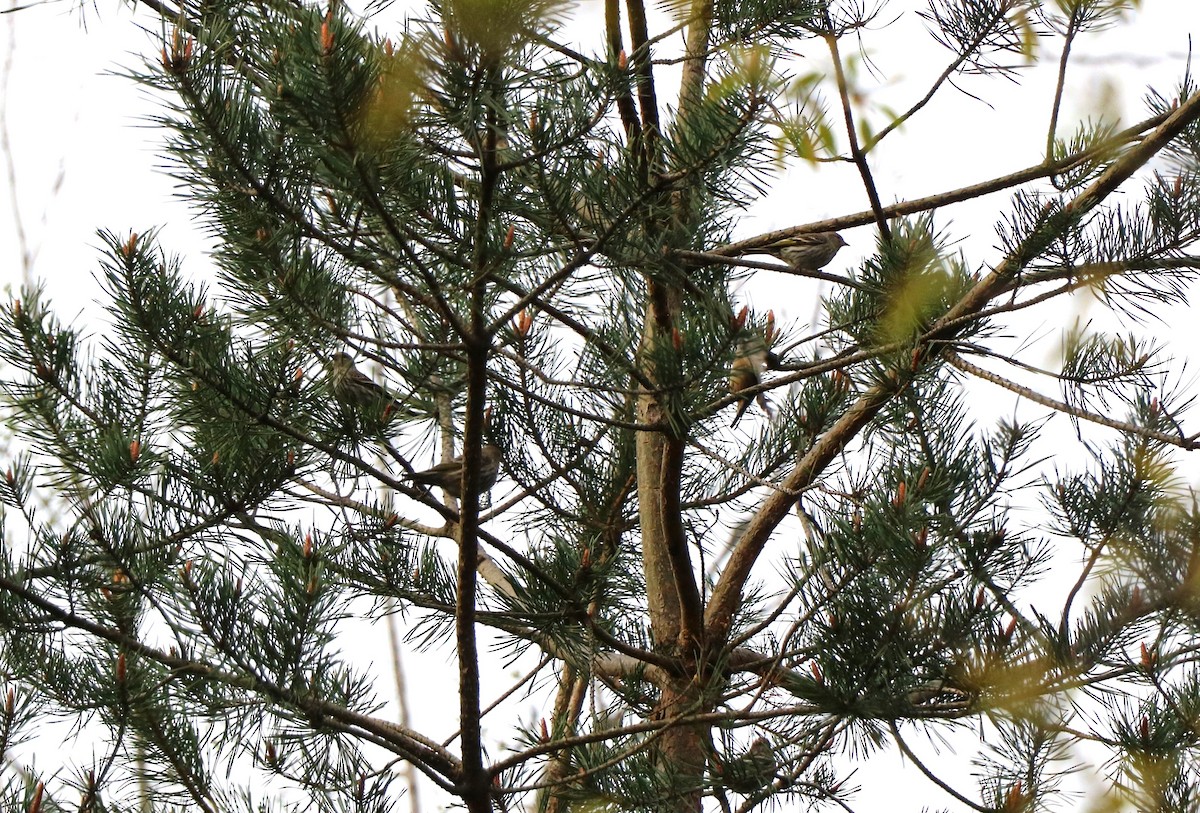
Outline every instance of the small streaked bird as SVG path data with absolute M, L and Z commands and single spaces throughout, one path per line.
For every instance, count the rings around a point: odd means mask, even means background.
M 461 456 L 423 471 L 411 473 L 410 478 L 415 483 L 442 488 L 447 495 L 457 499 L 461 497 L 461 487 L 463 471 L 463 461 Z M 481 447 L 479 475 L 482 492 L 490 490 L 498 478 L 501 456 L 501 450 L 494 445 L 486 444 Z
M 768 361 L 769 353 L 765 342 L 759 337 L 738 339 L 735 349 L 735 357 L 730 369 L 729 378 L 729 389 L 732 394 L 738 394 L 761 383 L 761 373 Z M 735 427 L 751 404 L 756 400 L 766 413 L 770 414 L 770 408 L 764 393 L 760 392 L 755 395 L 744 395 L 738 403 L 738 408 L 730 426 Z
M 816 233 L 794 235 L 779 240 L 756 249 L 755 253 L 767 254 L 778 258 L 799 271 L 815 271 L 829 264 L 840 249 L 848 244 L 838 232 L 820 232 Z
M 765 737 L 759 736 L 753 742 L 745 753 L 740 756 L 725 762 L 720 769 L 721 778 L 725 786 L 738 793 L 746 795 L 758 792 L 768 787 L 775 780 L 778 764 L 770 743 Z
M 357 368 L 352 357 L 344 352 L 337 352 L 332 358 L 330 364 L 330 382 L 333 393 L 338 400 L 362 410 L 373 417 L 390 418 L 397 406 L 395 398 L 385 389 Z

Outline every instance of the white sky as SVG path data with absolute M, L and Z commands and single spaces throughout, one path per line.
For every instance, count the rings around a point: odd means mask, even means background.
M 204 239 L 187 208 L 175 197 L 174 181 L 157 171 L 160 133 L 144 124 L 157 108 L 145 91 L 110 73 L 135 62 L 130 52 L 146 51 L 151 43 L 137 25 L 159 30 L 155 18 L 112 3 L 87 15 L 87 32 L 67 4 L 60 3 L 0 16 L 0 42 L 15 42 L 5 102 L 17 188 L 0 197 L 0 279 L 15 286 L 23 273 L 12 202 L 14 197 L 30 248 L 36 253 L 31 274 L 45 282 L 64 319 L 94 308 L 100 293 L 95 281 L 97 228 L 143 232 L 161 226 L 161 245 L 186 256 L 185 269 L 205 275 Z M 1044 147 L 1058 44 L 1046 41 L 1051 58 L 1021 74 L 1019 84 L 973 76 L 962 84 L 989 102 L 985 104 L 949 88 L 871 157 L 884 203 L 957 188 L 1037 163 Z M 1190 33 L 1200 31 L 1200 4 L 1192 0 L 1146 0 L 1132 25 L 1080 40 L 1068 79 L 1060 134 L 1069 133 L 1077 121 L 1100 111 L 1119 111 L 1126 125 L 1146 117 L 1142 96 L 1147 84 L 1169 95 L 1184 68 Z M 905 110 L 947 62 L 946 52 L 925 34 L 911 2 L 892 2 L 863 40 L 884 81 L 871 95 L 871 102 Z M 740 236 L 868 208 L 854 169 L 844 166 L 794 167 L 761 204 L 748 211 Z M 974 265 L 996 258 L 994 224 L 1009 195 L 1004 193 L 955 207 L 950 217 L 939 217 Z M 852 781 L 865 785 L 857 808 L 908 811 L 953 804 L 949 798 L 920 779 L 911 798 L 897 798 L 897 785 L 861 774 Z M 782 317 L 809 319 L 811 296 L 797 295 L 765 272 L 746 285 L 743 295 L 761 309 L 772 305 Z M 447 689 L 414 685 L 415 726 L 443 730 L 446 717 L 458 706 Z M 1076 315 L 1102 316 L 1095 307 L 1079 300 L 1050 306 L 1021 329 L 1051 336 Z M 586 49 L 596 50 L 600 4 L 590 0 L 579 5 L 569 28 Z M 850 244 L 834 265 L 847 267 L 872 249 L 869 227 L 846 232 Z M 1013 396 L 982 387 L 981 422 L 1013 411 Z M 827 57 L 814 43 L 798 60 L 796 72 L 827 68 Z M 430 673 L 445 669 L 448 652 L 413 659 Z M 1036 350 L 1032 363 L 1053 365 L 1053 341 Z M 502 736 L 509 726 L 498 720 L 490 735 Z M 892 755 L 881 762 L 893 768 L 900 760 Z M 510 670 L 495 670 L 498 682 Z M 939 764 L 953 757 L 943 751 Z

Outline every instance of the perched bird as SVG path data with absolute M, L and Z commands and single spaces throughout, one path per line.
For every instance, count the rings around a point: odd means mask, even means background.
M 781 259 L 798 271 L 815 271 L 830 263 L 839 250 L 848 244 L 838 232 L 820 232 L 789 236 L 762 247 L 756 251 Z
M 410 478 L 415 483 L 432 486 L 437 486 L 443 489 L 447 495 L 457 499 L 461 497 L 461 487 L 463 471 L 463 461 L 461 456 L 423 471 L 411 473 Z M 498 478 L 501 456 L 500 448 L 490 444 L 486 444 L 481 447 L 479 475 L 481 488 L 484 493 L 492 488 Z
M 745 753 L 737 757 L 718 764 L 718 770 L 722 781 L 726 787 L 740 794 L 748 795 L 765 789 L 775 780 L 778 764 L 770 743 L 765 737 L 759 736 L 753 742 Z
M 375 417 L 390 417 L 397 407 L 396 399 L 381 386 L 364 373 L 357 369 L 351 356 L 344 352 L 338 352 L 332 358 L 330 365 L 330 382 L 334 395 L 338 400 L 353 406 Z
M 761 372 L 767 364 L 769 353 L 765 342 L 758 336 L 738 339 L 735 349 L 735 357 L 730 369 L 729 378 L 729 389 L 732 394 L 738 394 L 745 390 L 758 385 L 761 381 Z M 739 401 L 737 411 L 730 426 L 735 427 L 753 401 L 757 400 L 762 409 L 770 415 L 770 408 L 764 393 L 760 392 L 756 395 L 746 395 Z
M 579 217 L 581 223 L 597 233 L 603 233 L 609 231 L 613 226 L 613 218 L 604 212 L 598 204 L 589 200 L 581 191 L 576 191 L 572 196 L 571 201 L 576 213 Z

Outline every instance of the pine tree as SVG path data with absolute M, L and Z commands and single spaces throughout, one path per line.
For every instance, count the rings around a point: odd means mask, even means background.
M 929 97 L 872 131 L 844 50 L 890 20 L 873 4 L 816 0 L 693 0 L 655 31 L 642 0 L 605 0 L 603 32 L 587 51 L 564 44 L 555 0 L 433 0 L 401 33 L 380 34 L 345 7 L 210 1 L 171 11 L 161 51 L 132 77 L 170 100 L 161 117 L 173 170 L 215 244 L 213 286 L 191 282 L 153 231 L 103 233 L 107 332 L 62 323 L 40 290 L 26 289 L 0 310 L 13 455 L 0 486 L 7 518 L 0 578 L 0 659 L 7 691 L 0 723 L 5 809 L 131 809 L 138 790 L 154 809 L 396 810 L 403 802 L 402 764 L 470 811 L 733 810 L 852 806 L 854 761 L 886 748 L 903 753 L 917 779 L 959 809 L 1024 811 L 1062 803 L 1082 745 L 1100 750 L 1112 803 L 1156 811 L 1193 809 L 1198 794 L 1200 513 L 1175 466 L 1198 442 L 1184 414 L 1191 398 L 1144 319 L 1183 302 L 1198 263 L 1187 251 L 1200 234 L 1200 98 L 1189 75 L 1173 93 L 1151 92 L 1147 119 L 1124 129 L 1102 122 L 1059 136 L 1060 80 L 1043 160 L 1024 172 L 889 206 L 873 180 L 881 142 L 924 111 Z M 1018 79 L 1012 66 L 1058 46 L 1065 76 L 1072 44 L 1138 5 L 1118 0 L 935 0 L 923 15 L 949 66 L 930 94 L 971 73 Z M 455 723 L 435 732 L 395 722 L 380 674 L 344 645 L 348 625 L 399 618 L 412 645 L 450 656 L 454 686 L 431 698 Z M 852 162 L 871 209 L 735 240 L 742 208 L 765 194 L 777 157 Z M 1065 330 L 1060 370 L 1018 359 L 1011 337 L 1022 312 L 1053 314 L 1075 292 L 1089 292 L 1132 328 Z M 767 273 L 823 299 L 816 326 L 747 307 L 736 286 Z M 1008 190 L 994 201 L 1000 257 L 987 263 L 954 250 L 954 204 Z M 532 655 L 537 668 L 510 688 L 546 705 L 541 719 L 490 718 L 489 671 Z M 31 760 L 22 744 L 53 718 L 94 739 L 90 763 Z M 927 759 L 917 739 L 966 734 L 978 753 L 973 776 L 952 775 Z M 1029 415 L 981 426 L 973 399 L 1007 389 L 1030 405 Z M 786 78 L 792 53 L 827 53 L 834 71 L 794 82 Z M 1075 568 L 1051 602 L 1029 597 L 1067 562 Z M 835 253 L 848 231 L 873 243 L 860 263 Z M 1077 437 L 1047 428 L 1071 420 Z

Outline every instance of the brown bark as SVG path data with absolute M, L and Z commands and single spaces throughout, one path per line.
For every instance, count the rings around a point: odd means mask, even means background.
M 577 669 L 566 662 L 563 667 L 551 722 L 551 738 L 558 739 L 575 734 L 587 687 L 586 677 L 579 674 Z M 569 761 L 561 751 L 549 760 L 543 776 L 547 786 L 540 791 L 537 809 L 543 813 L 568 813 L 568 802 L 559 792 L 560 785 L 569 775 L 571 768 Z
M 665 427 L 661 431 L 637 434 L 638 489 L 643 561 L 652 634 L 656 651 L 679 658 L 680 674 L 663 687 L 655 717 L 668 720 L 682 715 L 712 710 L 704 695 L 705 649 L 702 601 L 681 518 L 680 494 L 686 439 L 672 436 L 658 393 L 643 390 L 638 396 L 638 423 Z M 706 763 L 704 744 L 708 735 L 704 725 L 673 725 L 662 734 L 658 752 L 660 769 L 676 778 L 680 810 L 700 811 Z M 712 12 L 712 0 L 692 0 L 679 105 L 681 120 L 702 98 Z M 647 279 L 649 299 L 640 355 L 642 362 L 656 342 L 669 340 L 685 294 L 677 290 L 665 290 Z M 675 190 L 674 203 L 681 208 L 690 190 Z M 657 372 L 642 366 L 650 381 L 659 381 Z

